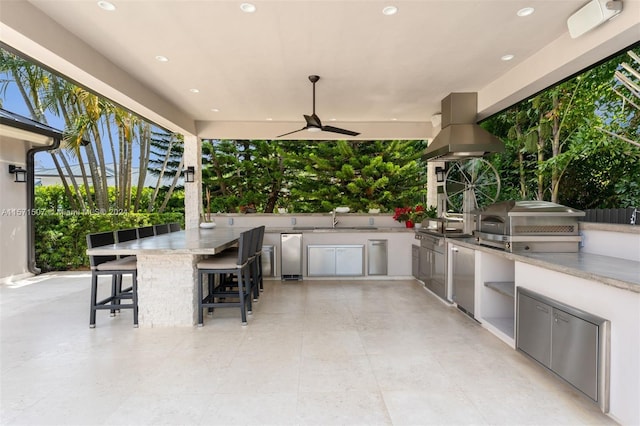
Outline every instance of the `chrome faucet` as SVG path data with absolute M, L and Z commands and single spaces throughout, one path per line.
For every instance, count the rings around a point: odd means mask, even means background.
M 334 208 L 332 211 L 332 228 L 335 228 L 336 226 L 339 222 L 336 218 L 336 211 Z

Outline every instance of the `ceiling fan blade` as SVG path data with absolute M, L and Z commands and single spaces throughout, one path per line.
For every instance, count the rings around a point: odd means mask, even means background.
M 303 127 L 303 128 L 296 130 L 283 134 L 275 137 L 278 138 L 295 133 L 302 131 L 307 129 L 307 127 Z
M 307 127 L 316 127 L 320 129 L 322 129 L 322 125 L 321 121 L 318 116 L 315 113 L 310 116 L 308 115 L 304 115 L 307 125 Z
M 331 126 L 323 126 L 322 129 L 324 131 L 342 134 L 352 136 L 356 136 L 360 134 L 359 132 L 356 132 Z

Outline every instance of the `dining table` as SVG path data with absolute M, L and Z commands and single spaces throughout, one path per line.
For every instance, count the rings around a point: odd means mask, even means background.
M 94 256 L 116 255 L 121 256 L 135 255 L 137 260 L 137 276 L 139 319 L 139 327 L 155 327 L 194 326 L 197 321 L 197 282 L 197 264 L 203 257 L 217 254 L 237 244 L 241 233 L 251 228 L 225 227 L 209 229 L 197 228 L 157 235 L 124 242 L 87 249 L 87 255 Z

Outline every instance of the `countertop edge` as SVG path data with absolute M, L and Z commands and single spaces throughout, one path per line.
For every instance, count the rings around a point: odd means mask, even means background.
M 541 267 L 558 272 L 593 281 L 597 281 L 603 284 L 640 294 L 640 283 L 634 283 L 592 272 L 584 271 L 571 267 L 559 264 L 551 260 L 554 253 L 549 253 L 550 260 L 535 258 L 522 254 L 512 253 L 489 247 L 480 245 L 467 239 L 447 239 L 447 241 L 461 246 L 488 253 L 504 257 L 508 259 Z M 602 258 L 606 260 L 607 256 L 585 253 L 580 254 L 586 258 Z M 614 258 L 618 260 L 640 268 L 640 263 L 630 260 Z

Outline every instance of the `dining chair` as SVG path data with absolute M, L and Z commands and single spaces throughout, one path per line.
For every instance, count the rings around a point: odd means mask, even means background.
M 138 239 L 138 233 L 136 228 L 127 229 L 119 230 L 115 231 L 116 243 L 130 241 Z M 134 257 L 134 255 L 120 255 L 119 258 L 124 259 L 122 258 Z
M 265 230 L 265 226 L 261 226 L 252 229 L 252 234 L 250 256 L 251 278 L 251 291 L 254 302 L 258 300 L 260 291 L 262 284 L 261 249 Z
M 181 231 L 181 227 L 180 223 L 175 222 L 169 224 L 169 232 L 176 232 Z
M 198 283 L 198 327 L 203 326 L 203 309 L 212 310 L 218 307 L 240 307 L 242 325 L 247 325 L 247 314 L 251 314 L 251 285 L 249 255 L 250 255 L 252 231 L 245 231 L 240 234 L 237 253 L 230 252 L 231 254 L 223 252 L 219 254 L 203 260 L 197 263 Z M 235 276 L 238 285 L 231 287 L 225 277 L 228 274 Z M 205 276 L 208 291 L 205 297 L 204 293 Z
M 111 310 L 111 316 L 115 316 L 116 312 L 122 309 L 132 309 L 134 327 L 138 327 L 137 267 L 135 256 L 131 256 L 119 259 L 114 255 L 90 255 L 89 257 L 92 275 L 91 284 L 90 309 L 90 328 L 95 328 L 96 310 Z M 116 240 L 113 231 L 87 234 L 87 248 L 93 248 L 115 244 Z M 98 301 L 98 278 L 103 275 L 111 275 L 111 295 Z M 131 274 L 132 280 L 132 287 L 122 291 L 122 276 Z M 130 303 L 122 304 L 121 300 L 130 300 Z
M 152 226 L 143 226 L 145 227 L 141 227 L 137 228 L 138 239 L 143 238 L 153 236 L 155 235 L 154 227 Z
M 257 228 L 259 229 L 258 239 L 255 256 L 256 256 L 257 274 L 258 288 L 259 292 L 264 290 L 263 278 L 262 257 L 262 249 L 264 238 L 265 230 L 265 226 L 261 226 Z
M 157 224 L 159 225 L 154 225 L 154 229 L 155 235 L 159 235 L 169 233 L 169 225 L 167 224 Z
M 260 252 L 263 239 L 265 226 L 252 228 L 246 232 L 250 232 L 250 247 L 248 256 L 250 284 L 249 291 L 253 301 L 258 301 L 260 289 L 261 271 L 261 265 L 257 264 L 262 258 L 257 254 Z M 224 274 L 218 277 L 220 282 L 219 287 L 225 287 L 227 291 L 232 291 L 232 289 L 237 288 L 238 283 L 235 275 L 231 274 Z M 230 256 L 237 256 L 239 247 L 233 247 L 224 251 L 221 255 Z

